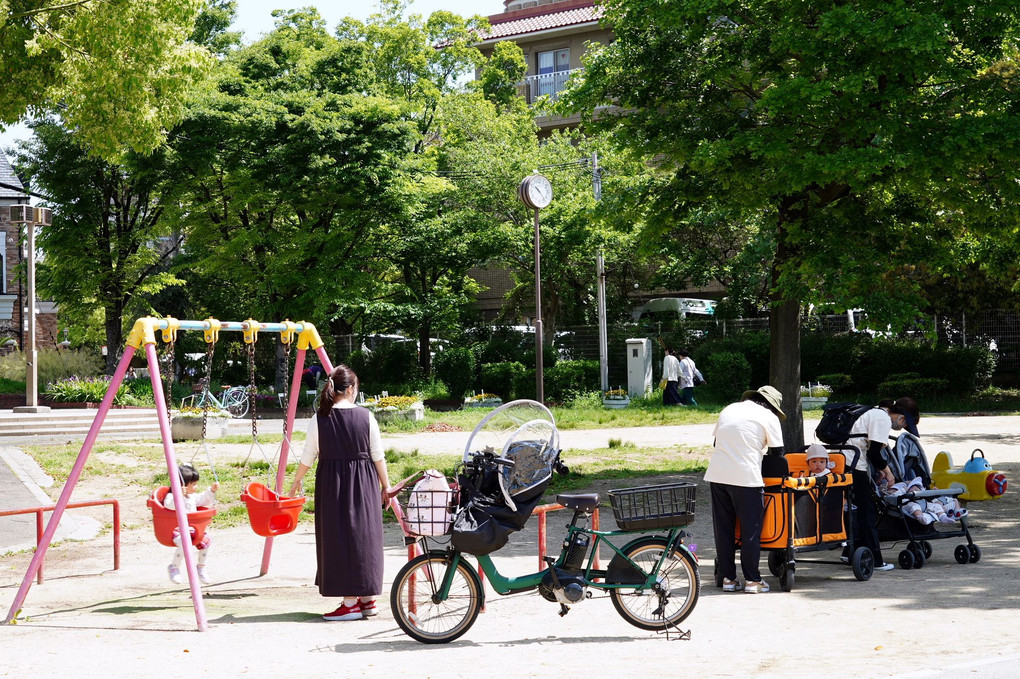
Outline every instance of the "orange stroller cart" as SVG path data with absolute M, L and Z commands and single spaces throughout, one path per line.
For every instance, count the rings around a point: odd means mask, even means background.
M 780 589 L 791 592 L 795 583 L 795 573 L 798 563 L 797 554 L 841 549 L 845 543 L 852 544 L 852 530 L 845 511 L 852 503 L 852 478 L 846 471 L 845 446 L 826 446 L 832 466 L 829 473 L 822 476 L 809 476 L 805 452 L 788 453 L 784 456 L 764 456 L 762 467 L 764 486 L 764 514 L 760 540 L 762 551 L 768 553 L 768 567 L 770 572 L 779 579 Z M 873 573 L 874 559 L 870 549 L 862 547 L 854 551 L 850 562 L 857 580 L 868 580 Z M 801 563 L 827 563 L 843 565 L 841 560 L 801 559 Z M 715 576 L 717 587 L 722 585 L 722 577 L 716 565 Z M 738 523 L 737 538 L 739 544 L 740 532 Z

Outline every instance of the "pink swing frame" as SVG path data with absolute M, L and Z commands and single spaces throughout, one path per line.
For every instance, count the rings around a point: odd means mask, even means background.
M 153 391 L 166 464 L 176 508 L 178 527 L 181 535 L 188 535 L 188 524 L 177 465 L 156 350 L 156 332 L 160 331 L 164 342 L 175 341 L 178 330 L 198 330 L 204 332 L 206 342 L 216 342 L 219 331 L 242 331 L 246 343 L 253 344 L 259 332 L 280 333 L 282 343 L 292 345 L 297 340 L 297 351 L 285 424 L 285 431 L 278 462 L 275 491 L 280 494 L 285 480 L 290 441 L 300 389 L 305 354 L 310 347 L 315 352 L 327 374 L 333 369 L 317 331 L 311 323 L 303 322 L 261 323 L 252 319 L 241 322 L 222 322 L 212 318 L 201 321 L 182 321 L 170 317 L 160 319 L 148 317 L 136 321 L 127 341 L 125 349 L 77 458 L 59 497 L 5 621 L 10 624 L 19 614 L 33 580 L 42 565 L 44 557 L 90 454 L 119 387 L 123 381 L 135 351 L 144 346 Z M 184 555 L 198 631 L 206 631 L 208 627 L 206 615 L 192 550 L 185 550 Z M 274 537 L 265 538 L 260 575 L 268 573 Z

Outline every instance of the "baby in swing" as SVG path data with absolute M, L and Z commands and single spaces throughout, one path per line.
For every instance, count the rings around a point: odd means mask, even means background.
M 179 466 L 179 470 L 186 513 L 193 513 L 200 507 L 212 507 L 215 503 L 215 493 L 219 487 L 219 483 L 215 482 L 206 491 L 198 492 L 199 472 L 190 464 L 185 463 Z M 184 557 L 183 547 L 178 528 L 174 528 L 173 541 L 176 546 L 172 561 L 167 570 L 171 581 L 176 584 L 183 584 L 184 580 L 179 567 Z M 206 566 L 209 546 L 211 542 L 208 529 L 199 543 L 194 545 L 198 550 L 197 576 L 202 584 L 210 584 Z M 164 507 L 171 510 L 176 509 L 172 492 L 168 492 L 163 501 Z M 196 529 L 191 528 L 192 535 Z

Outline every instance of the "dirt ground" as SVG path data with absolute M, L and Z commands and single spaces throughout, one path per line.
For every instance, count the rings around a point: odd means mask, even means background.
M 952 555 L 961 538 L 933 541 L 934 555 L 923 568 L 876 573 L 869 582 L 857 582 L 847 565 L 807 563 L 799 554 L 795 588 L 786 594 L 764 569 L 773 591 L 766 595 L 724 594 L 712 585 L 713 549 L 707 487 L 699 477 L 678 477 L 699 482 L 697 519 L 690 527 L 701 565 L 702 589 L 700 603 L 682 627 L 690 631 L 690 640 L 670 639 L 632 627 L 618 616 L 607 598 L 597 597 L 574 606 L 566 617 L 535 593 L 501 597 L 488 590 L 486 611 L 461 639 L 449 645 L 424 646 L 403 635 L 383 601 L 379 617 L 357 622 L 323 622 L 319 616 L 337 603 L 320 597 L 314 585 L 314 537 L 310 523 L 273 541 L 269 574 L 258 576 L 265 542 L 246 527 L 217 530 L 209 565 L 215 582 L 203 589 L 209 631 L 198 633 L 189 588 L 170 584 L 165 569 L 171 552 L 153 539 L 140 489 L 123 489 L 126 528 L 121 537 L 121 568 L 113 571 L 110 533 L 82 543 L 63 543 L 46 553 L 44 584 L 32 586 L 16 624 L 0 626 L 0 677 L 129 676 L 155 673 L 194 677 L 312 675 L 418 677 L 633 675 L 648 672 L 710 677 L 746 676 L 777 677 L 1015 677 L 1020 654 L 1020 597 L 1015 589 L 1020 571 L 1020 491 L 1012 488 L 998 501 L 970 504 L 969 528 L 983 555 L 978 563 L 959 565 Z M 495 559 L 502 572 L 518 574 L 537 570 L 537 531 L 534 519 Z M 31 554 L 0 556 L 0 606 L 6 614 L 22 582 Z M 398 529 L 390 523 L 386 537 L 386 590 L 407 556 Z M 567 517 L 561 513 L 549 516 L 549 548 L 555 552 Z M 1012 480 L 1020 478 L 1020 461 L 994 464 Z M 969 452 L 974 442 L 958 437 L 952 449 Z M 889 545 L 886 556 L 894 559 L 902 545 Z M 603 528 L 614 525 L 610 512 L 604 513 Z M 962 428 L 946 426 L 948 436 Z

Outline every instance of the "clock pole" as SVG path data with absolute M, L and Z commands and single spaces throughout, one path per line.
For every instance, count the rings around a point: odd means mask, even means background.
M 539 212 L 551 202 L 553 193 L 551 182 L 536 170 L 535 174 L 524 178 L 518 186 L 518 197 L 526 206 L 534 210 L 534 246 L 535 268 L 535 312 L 534 321 L 536 348 L 536 397 L 539 402 L 544 402 L 543 341 L 542 309 L 541 304 L 541 272 L 540 231 Z
M 534 234 L 535 268 L 535 317 L 534 322 L 536 341 L 536 391 L 537 399 L 540 403 L 544 403 L 544 385 L 543 334 L 541 295 L 540 233 L 539 216 L 540 210 L 536 207 L 534 211 Z

